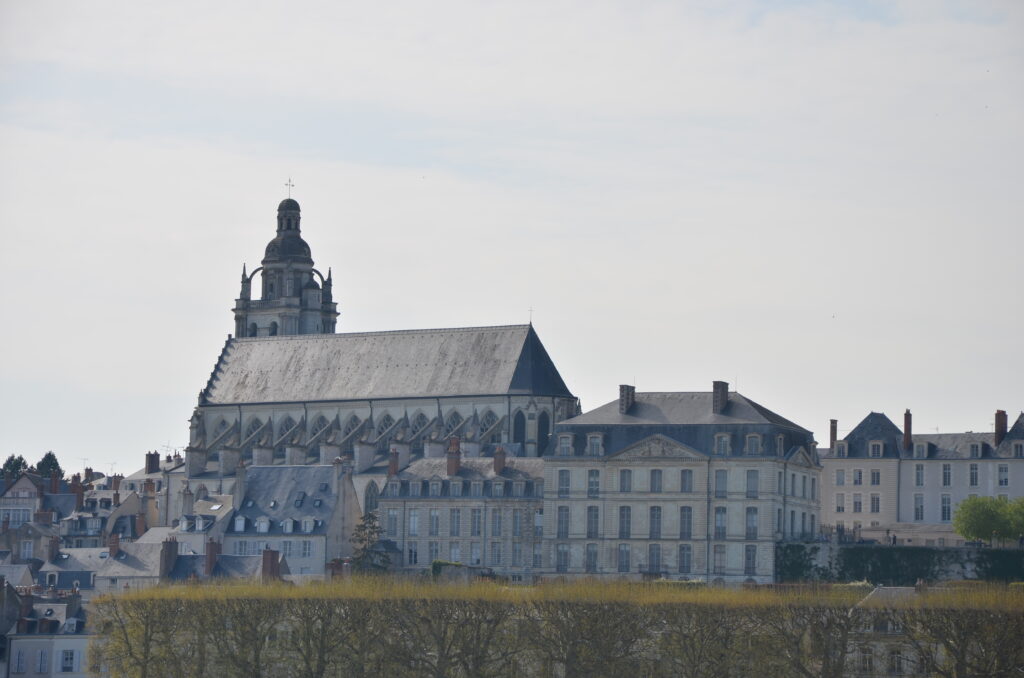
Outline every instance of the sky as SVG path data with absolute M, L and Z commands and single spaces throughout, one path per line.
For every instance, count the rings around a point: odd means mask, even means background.
M 1024 2 L 926 0 L 901 2 L 775 1 L 317 2 L 68 2 L 0 0 L 0 300 L 5 314 L 0 340 L 0 455 L 23 454 L 31 463 L 52 449 L 67 468 L 130 473 L 143 465 L 144 452 L 185 446 L 189 416 L 230 331 L 243 262 L 252 271 L 275 232 L 276 208 L 290 176 L 317 268 L 332 267 L 342 332 L 526 323 L 529 319 L 585 411 L 614 399 L 622 382 L 644 391 L 708 390 L 716 378 L 828 440 L 828 419 L 837 418 L 841 436 L 871 411 L 886 412 L 898 425 L 910 407 L 916 431 L 991 431 L 996 409 L 1024 410 L 1024 170 Z

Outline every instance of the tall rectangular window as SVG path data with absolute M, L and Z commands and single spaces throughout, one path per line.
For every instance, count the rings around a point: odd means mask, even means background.
M 971 443 L 969 447 L 970 457 L 973 458 L 980 458 L 981 448 L 980 443 Z
M 618 572 L 623 573 L 630 571 L 630 548 L 629 544 L 619 544 L 617 551 L 617 568 Z
M 599 531 L 599 506 L 587 506 L 587 538 L 591 539 L 600 538 Z
M 682 506 L 679 511 L 680 515 L 679 522 L 679 538 L 685 540 L 692 539 L 692 508 L 689 506 Z
M 449 546 L 449 560 L 452 562 L 461 563 L 461 544 L 456 541 L 452 541 Z
M 747 455 L 757 455 L 761 454 L 761 436 L 756 434 L 753 434 L 746 436 L 747 450 Z
M 751 540 L 756 540 L 758 537 L 758 507 L 746 507 L 746 539 Z
M 862 495 L 859 493 L 855 493 L 853 496 L 853 513 L 862 513 Z
M 714 514 L 714 539 L 725 539 L 727 531 L 727 516 L 726 507 L 715 507 Z
M 947 494 L 942 494 L 940 501 L 940 518 L 942 522 L 949 522 L 951 519 L 951 496 Z
M 713 553 L 712 570 L 714 574 L 725 574 L 725 545 L 715 545 L 713 548 Z
M 845 485 L 845 469 L 837 469 L 835 472 L 835 486 L 841 486 Z
M 811 499 L 817 499 L 816 484 L 816 478 L 812 476 L 811 481 Z
M 942 487 L 948 487 L 952 485 L 952 469 L 951 464 L 945 463 L 942 466 Z
M 420 537 L 420 513 L 419 509 L 409 509 L 409 537 Z
M 662 510 L 660 506 L 653 506 L 649 508 L 649 539 L 661 539 L 661 526 Z
M 621 506 L 619 509 L 619 539 L 628 539 L 631 535 L 631 508 L 628 506 Z
M 746 470 L 746 494 L 747 498 L 757 498 L 759 493 L 759 470 Z
M 480 536 L 482 532 L 482 524 L 483 518 L 482 513 L 482 509 L 476 508 L 471 509 L 471 536 Z
M 471 553 L 470 560 L 470 564 L 475 565 L 481 565 L 481 544 L 478 542 L 471 542 L 470 547 Z
M 439 515 L 440 511 L 436 509 L 430 509 L 429 514 L 429 536 L 439 536 L 439 526 L 440 522 Z
M 914 521 L 924 521 L 924 494 L 915 494 L 913 498 L 914 506 Z
M 414 565 L 418 564 L 418 542 L 407 542 L 407 565 Z
M 517 567 L 521 567 L 523 564 L 523 556 L 522 543 L 519 541 L 512 541 L 512 566 Z
M 564 435 L 559 437 L 558 444 L 558 456 L 572 456 L 572 441 L 570 436 Z
M 662 492 L 662 470 L 658 469 L 652 469 L 650 472 L 650 476 L 649 491 L 653 493 L 658 493 Z
M 535 569 L 540 569 L 543 565 L 543 544 L 540 542 L 535 542 L 533 546 L 532 561 L 532 567 Z
M 756 545 L 746 545 L 744 551 L 744 575 L 755 575 L 757 567 L 756 557 L 757 553 L 757 549 Z
M 592 435 L 588 437 L 588 454 L 591 456 L 600 456 L 602 453 L 602 440 L 600 435 Z
M 915 464 L 915 486 L 920 487 L 924 486 L 924 464 Z
M 569 528 L 570 510 L 568 506 L 559 506 L 557 509 L 557 513 L 556 538 L 561 539 L 567 539 L 569 534 Z
M 978 487 L 978 464 L 972 462 L 969 466 L 969 485 L 972 487 Z
M 716 434 L 715 439 L 715 453 L 718 455 L 728 455 L 730 450 L 730 443 L 728 434 Z
M 714 475 L 715 481 L 715 498 L 726 498 L 728 491 L 728 471 L 723 469 L 721 470 L 716 470 Z
M 680 544 L 678 550 L 678 572 L 682 574 L 689 574 L 692 570 L 692 546 L 689 544 Z
M 587 491 L 588 497 L 598 497 L 600 492 L 600 470 L 596 469 L 590 469 L 588 472 L 588 480 Z
M 517 537 L 522 536 L 523 510 L 521 509 L 514 509 L 512 513 L 512 536 Z
M 876 493 L 870 494 L 870 513 L 880 513 L 880 495 Z
M 693 492 L 693 471 L 689 469 L 683 469 L 680 473 L 680 492 Z
M 492 542 L 491 547 L 491 560 L 490 564 L 493 566 L 500 566 L 502 563 L 502 542 Z
M 870 483 L 872 486 L 876 486 L 880 485 L 880 469 L 870 469 Z
M 853 485 L 858 485 L 858 486 L 863 484 L 863 473 L 862 469 L 855 469 L 853 472 Z
M 845 493 L 838 493 L 835 495 L 836 503 L 836 512 L 841 513 L 845 512 Z
M 882 455 L 882 443 L 876 442 L 872 442 L 869 447 L 870 453 L 871 458 L 880 458 Z
M 491 536 L 497 537 L 502 536 L 503 526 L 503 513 L 501 509 L 495 508 L 491 510 L 492 523 L 491 530 Z
M 631 492 L 631 484 L 632 474 L 630 469 L 622 469 L 619 474 L 619 492 Z
M 557 491 L 558 497 L 568 497 L 570 492 L 570 470 L 566 469 L 558 470 L 558 478 Z
M 394 538 L 398 536 L 398 509 L 389 508 L 387 511 L 386 524 L 386 533 L 388 537 Z
M 460 536 L 461 520 L 461 509 L 450 509 L 449 522 L 449 536 L 455 537 Z
M 654 573 L 661 572 L 662 567 L 661 558 L 661 544 L 648 544 L 648 572 Z
M 998 486 L 1003 487 L 1007 487 L 1009 483 L 1008 468 L 1008 464 L 999 464 L 997 469 L 998 477 Z
M 598 548 L 596 543 L 587 543 L 585 547 L 585 571 L 588 573 L 596 573 L 597 569 L 597 564 Z

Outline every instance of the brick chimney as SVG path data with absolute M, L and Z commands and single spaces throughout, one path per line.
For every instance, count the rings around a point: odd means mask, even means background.
M 160 472 L 160 453 L 155 451 L 153 452 L 146 452 L 145 474 L 151 474 Z
M 116 507 L 120 506 L 120 494 L 118 491 L 114 491 L 112 499 L 112 506 L 116 508 Z
M 388 473 L 388 477 L 397 475 L 399 470 L 399 453 L 396 448 L 392 447 L 389 453 Z
M 994 446 L 999 446 L 1006 436 L 1008 428 L 1008 422 L 1006 410 L 997 410 L 995 414 L 995 423 Z
M 147 530 L 146 522 L 145 517 L 143 513 L 137 513 L 134 517 L 134 521 L 135 533 L 136 537 L 143 535 Z
M 60 548 L 60 540 L 58 536 L 54 535 L 49 538 L 48 543 L 47 562 L 55 562 L 59 554 Z
M 712 393 L 713 397 L 712 408 L 714 414 L 721 414 L 725 409 L 728 403 L 728 383 L 723 381 L 713 381 Z
M 46 525 L 52 524 L 54 515 L 52 511 L 46 510 L 33 512 L 33 522 Z
M 84 483 L 86 484 L 91 483 L 94 479 L 94 470 L 90 467 L 86 467 L 84 470 Z
M 913 449 L 912 432 L 912 416 L 911 411 L 907 409 L 904 415 L 903 449 L 908 451 Z
M 494 466 L 494 471 L 496 475 L 500 475 L 504 471 L 506 464 L 506 453 L 504 447 L 498 447 L 495 452 L 493 460 Z
M 50 477 L 50 488 L 49 490 L 50 494 L 58 494 L 60 487 L 60 477 L 57 471 L 53 470 Z
M 838 423 L 836 419 L 830 419 L 830 426 L 829 449 L 834 453 L 837 440 L 837 427 Z
M 221 553 L 221 544 L 211 539 L 209 539 L 206 544 L 203 573 L 207 577 L 211 576 L 216 563 L 217 558 Z
M 153 497 L 155 494 L 155 482 L 151 479 L 146 479 L 143 484 L 143 495 L 147 497 Z
M 84 489 L 80 483 L 79 475 L 75 474 L 72 478 L 70 486 L 70 492 L 75 495 L 75 506 L 76 510 L 80 510 L 84 504 Z
M 123 476 L 121 475 L 112 475 L 111 478 L 111 489 L 115 490 L 119 490 Z
M 118 533 L 112 533 L 109 538 L 108 542 L 109 558 L 115 558 L 118 554 L 120 550 L 120 538 Z
M 460 442 L 458 436 L 453 436 L 449 441 L 449 447 L 447 453 L 447 476 L 454 476 L 458 474 L 460 469 L 461 463 Z
M 629 385 L 619 385 L 619 410 L 620 414 L 628 414 L 635 402 L 635 386 Z

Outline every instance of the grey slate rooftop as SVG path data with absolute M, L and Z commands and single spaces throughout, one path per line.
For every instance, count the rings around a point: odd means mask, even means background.
M 318 521 L 311 534 L 324 534 L 337 501 L 335 490 L 334 477 L 337 472 L 333 465 L 309 465 L 305 466 L 254 466 L 247 469 L 245 480 L 245 495 L 234 515 L 246 517 L 246 532 L 256 533 L 254 522 L 263 516 L 270 520 L 269 534 L 279 534 L 283 532 L 281 522 L 286 519 L 301 521 L 304 517 Z M 237 534 L 232 524 L 229 529 L 230 533 Z
M 386 332 L 287 336 L 231 339 L 222 354 L 202 398 L 209 404 L 362 400 L 388 398 L 532 393 L 539 395 L 573 397 L 566 386 L 531 325 L 414 330 Z

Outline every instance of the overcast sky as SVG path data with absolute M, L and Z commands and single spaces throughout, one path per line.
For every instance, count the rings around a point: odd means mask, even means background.
M 524 323 L 530 317 L 570 388 L 588 410 L 616 397 L 620 382 L 642 390 L 709 390 L 712 379 L 725 379 L 746 395 L 828 439 L 829 417 L 845 432 L 873 409 L 900 423 L 909 406 L 918 431 L 991 430 L 995 409 L 1024 409 L 1024 170 L 1024 2 L 1003 2 L 482 2 L 0 2 L 0 285 L 4 315 L 0 345 L 0 455 L 22 453 L 32 462 L 52 448 L 67 467 L 130 472 L 142 465 L 145 450 L 186 444 L 188 419 L 229 331 L 242 263 L 258 266 L 290 175 L 317 267 L 333 267 L 340 332 Z

